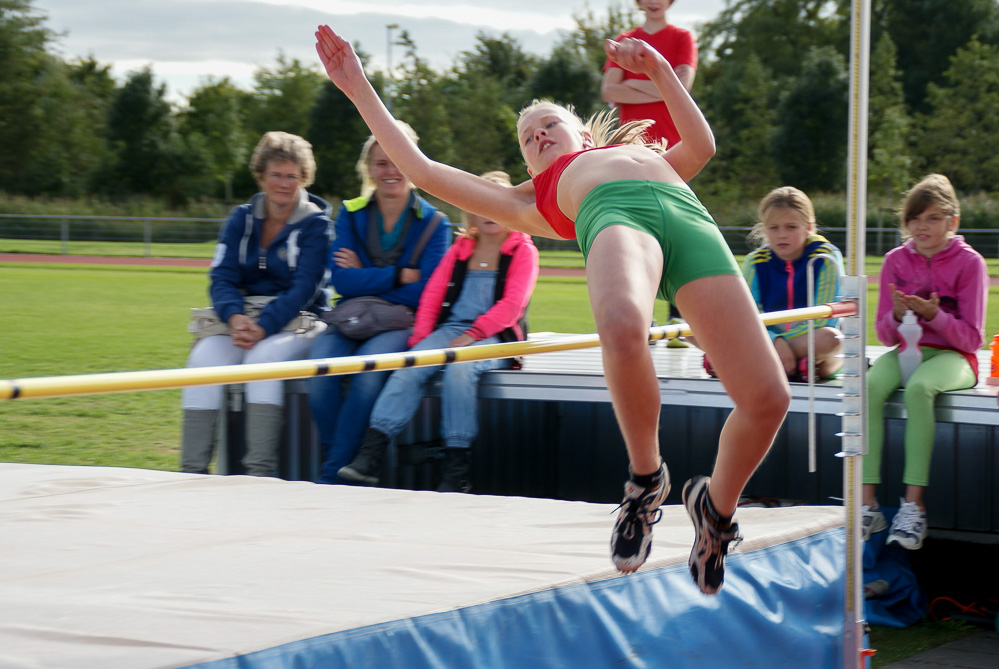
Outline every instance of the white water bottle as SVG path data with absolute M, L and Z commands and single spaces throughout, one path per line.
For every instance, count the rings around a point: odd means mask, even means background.
M 922 355 L 919 344 L 922 333 L 922 327 L 918 324 L 916 314 L 911 310 L 907 310 L 898 329 L 901 342 L 898 354 L 898 361 L 901 374 L 902 386 L 906 385 L 909 378 L 922 361 Z

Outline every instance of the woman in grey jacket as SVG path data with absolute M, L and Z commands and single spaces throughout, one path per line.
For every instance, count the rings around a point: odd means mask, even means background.
M 304 311 L 318 314 L 326 308 L 325 275 L 331 225 L 329 204 L 304 190 L 314 181 L 315 163 L 310 144 L 301 137 L 281 132 L 267 132 L 259 142 L 249 164 L 262 191 L 248 203 L 235 208 L 223 226 L 210 271 L 210 296 L 223 333 L 200 337 L 190 353 L 187 367 L 285 361 L 306 358 L 314 337 L 326 327 L 321 321 L 313 321 L 306 332 L 285 330 Z M 283 411 L 283 380 L 253 382 L 246 385 L 246 452 L 243 462 L 247 475 L 276 476 Z M 181 398 L 184 411 L 181 464 L 184 472 L 207 473 L 212 455 L 217 418 L 222 402 L 222 386 L 185 387 Z M 267 302 L 255 317 L 248 316 L 248 297 Z

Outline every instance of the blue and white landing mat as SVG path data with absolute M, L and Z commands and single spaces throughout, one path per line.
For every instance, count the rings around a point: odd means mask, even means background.
M 703 596 L 691 582 L 686 564 L 694 532 L 681 506 L 667 506 L 655 531 L 652 558 L 637 574 L 616 574 L 608 560 L 615 505 L 332 486 L 245 477 L 218 477 L 129 469 L 0 464 L 0 668 L 142 668 L 163 667 L 247 668 L 298 667 L 486 668 L 575 667 L 838 667 L 842 665 L 844 550 L 843 512 L 840 507 L 747 508 L 737 511 L 745 540 L 728 559 L 727 581 L 719 596 Z

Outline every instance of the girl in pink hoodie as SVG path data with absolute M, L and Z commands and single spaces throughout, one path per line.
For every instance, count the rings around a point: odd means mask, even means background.
M 973 387 L 977 382 L 977 352 L 983 345 L 989 279 L 984 258 L 957 234 L 961 209 L 952 185 L 944 175 L 930 174 L 908 191 L 899 214 L 904 244 L 886 254 L 880 277 L 880 292 L 876 324 L 877 337 L 886 347 L 901 344 L 898 328 L 907 310 L 914 312 L 923 331 L 918 344 L 923 358 L 904 386 L 904 400 L 907 418 L 905 432 L 904 500 L 892 523 L 887 543 L 896 543 L 909 550 L 921 549 L 926 533 L 925 488 L 928 484 L 935 429 L 934 402 L 938 393 Z M 862 538 L 889 527 L 877 501 L 883 445 L 883 405 L 891 394 L 903 385 L 898 357 L 899 347 L 880 357 L 868 372 L 869 452 L 863 459 Z
M 468 214 L 463 229 L 430 277 L 420 299 L 409 344 L 412 350 L 450 348 L 522 340 L 527 336 L 525 313 L 539 273 L 539 254 L 529 235 L 504 228 L 484 217 Z M 374 486 L 379 482 L 382 464 L 389 441 L 404 429 L 420 406 L 424 385 L 443 368 L 441 434 L 445 443 L 445 458 L 439 492 L 467 492 L 470 488 L 470 447 L 478 432 L 478 381 L 485 371 L 512 366 L 511 359 L 491 359 L 454 364 L 406 368 L 393 372 L 374 405 L 361 447 L 352 463 L 338 470 L 341 479 Z M 509 176 L 502 172 L 489 172 L 482 177 L 497 184 L 511 186 Z

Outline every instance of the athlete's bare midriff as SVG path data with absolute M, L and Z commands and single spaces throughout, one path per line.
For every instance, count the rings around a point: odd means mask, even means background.
M 687 188 L 686 184 L 664 158 L 646 147 L 637 145 L 626 145 L 618 147 L 608 147 L 599 151 L 587 151 L 580 154 L 567 166 L 559 179 L 557 190 L 557 202 L 560 210 L 570 219 L 575 220 L 581 203 L 593 188 L 609 181 L 628 180 L 641 180 L 658 181 Z

